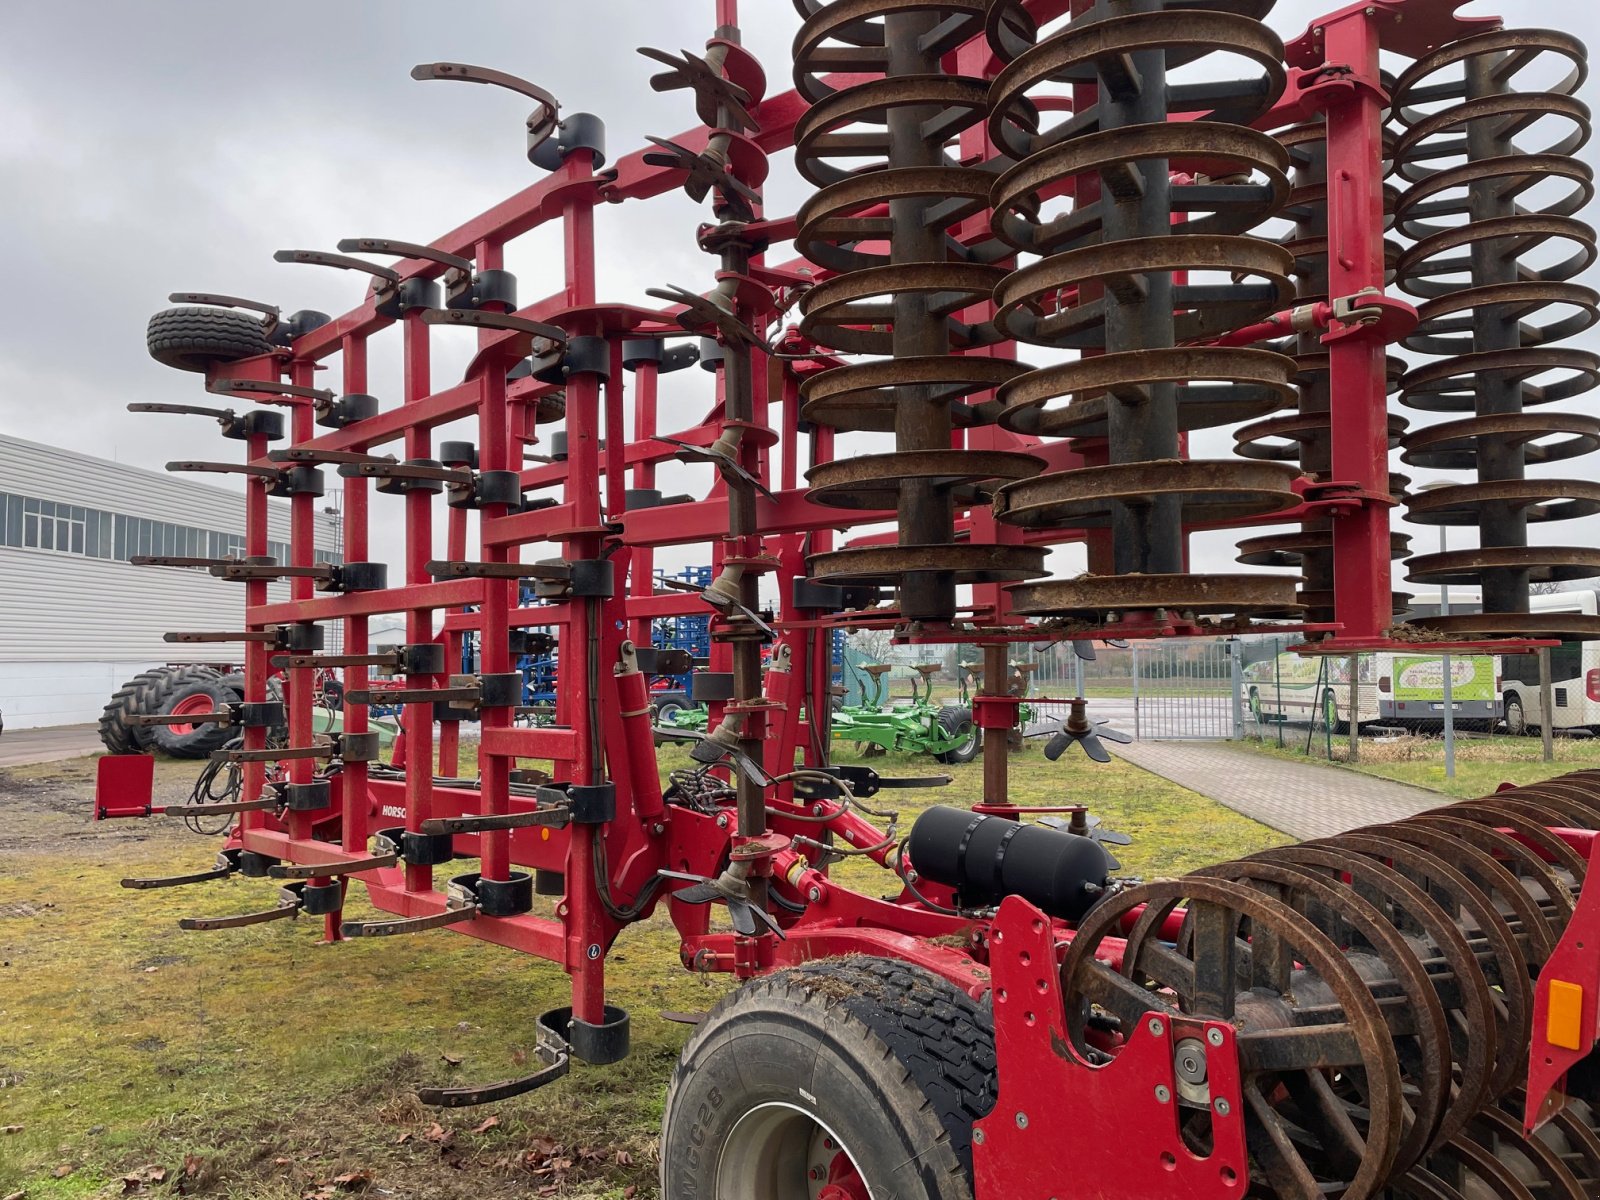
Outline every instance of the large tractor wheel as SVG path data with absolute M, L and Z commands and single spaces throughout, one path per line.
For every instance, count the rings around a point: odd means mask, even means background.
M 152 726 L 152 746 L 169 757 L 191 759 L 208 758 L 213 751 L 221 749 L 238 734 L 226 724 L 211 722 Z M 177 716 L 188 715 L 197 716 L 222 710 L 234 700 L 235 694 L 220 678 L 212 679 L 197 679 L 175 688 L 169 693 L 160 711 L 164 714 Z
M 965 994 L 922 969 L 884 959 L 856 958 L 810 964 L 748 984 L 719 1003 L 686 1044 L 667 1093 L 662 1140 L 662 1192 L 666 1200 L 821 1200 L 972 1200 L 971 1127 L 994 1103 L 995 1065 L 992 1032 L 985 1017 Z
M 198 664 L 173 668 L 162 667 L 140 673 L 117 690 L 103 710 L 99 723 L 101 740 L 111 754 L 147 753 L 153 745 L 153 727 L 130 725 L 127 718 L 160 713 L 173 689 L 195 681 L 216 681 L 219 675 L 212 669 Z
M 147 348 L 152 358 L 165 365 L 181 370 L 202 372 L 219 363 L 227 363 L 271 352 L 274 348 L 260 319 L 229 309 L 187 306 L 162 310 L 152 315 L 147 326 Z
M 982 745 L 982 733 L 973 723 L 972 714 L 969 708 L 957 706 L 944 706 L 937 715 L 935 719 L 946 738 L 960 737 L 964 739 L 948 750 L 935 756 L 939 762 L 950 764 L 969 763 L 978 756 Z

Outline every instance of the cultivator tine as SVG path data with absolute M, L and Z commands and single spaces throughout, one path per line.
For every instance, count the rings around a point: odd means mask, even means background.
M 195 816 L 228 815 L 256 811 L 270 811 L 281 807 L 281 801 L 271 797 L 262 797 L 252 801 L 226 801 L 204 802 L 184 805 L 181 809 L 172 810 L 174 815 Z
M 278 904 L 273 908 L 256 912 L 211 918 L 182 918 L 178 923 L 180 929 L 187 931 L 213 931 L 251 926 L 279 920 L 297 918 L 303 906 L 301 894 L 293 886 L 279 889 Z
M 302 880 L 319 877 L 339 877 L 367 871 L 393 867 L 399 864 L 398 853 L 376 855 L 361 859 L 353 859 L 313 864 L 274 864 L 268 868 L 268 876 L 272 878 Z
M 494 69 L 456 62 L 436 62 L 416 65 L 410 72 L 411 78 L 418 81 L 437 80 L 456 81 L 497 86 L 533 99 L 539 107 L 527 118 L 528 153 L 531 160 L 536 151 L 559 127 L 559 103 L 550 92 L 522 78 Z
M 208 384 L 207 391 L 220 395 L 251 395 L 274 396 L 306 399 L 325 404 L 334 400 L 335 394 L 332 390 L 292 384 L 272 380 L 222 379 Z
M 563 806 L 523 812 L 427 819 L 422 822 L 419 830 L 422 834 L 431 836 L 463 834 L 534 827 L 565 828 L 571 821 L 571 811 Z
M 474 268 L 471 260 L 418 243 L 389 239 L 367 238 L 340 239 L 336 247 L 342 253 L 364 253 L 389 254 L 404 259 L 414 259 L 435 262 L 464 273 L 470 273 Z
M 135 890 L 151 890 L 182 886 L 227 878 L 239 871 L 239 850 L 226 850 L 218 854 L 214 866 L 210 870 L 166 877 L 125 878 L 120 882 L 123 888 Z
M 522 1077 L 474 1087 L 420 1087 L 415 1090 L 419 1100 L 425 1105 L 441 1107 L 464 1107 L 496 1102 L 524 1094 L 553 1082 L 567 1074 L 570 1067 L 571 1050 L 566 1040 L 550 1024 L 553 1014 L 544 1014 L 536 1024 L 536 1041 L 535 1054 L 544 1065 L 543 1069 Z
M 369 937 L 382 937 L 423 932 L 473 920 L 479 915 L 479 907 L 475 904 L 447 908 L 439 912 L 413 917 L 371 921 L 346 921 L 341 924 L 341 935 L 346 938 Z
M 175 292 L 168 295 L 169 304 L 189 304 L 229 308 L 240 308 L 260 313 L 269 320 L 269 328 L 276 323 L 281 316 L 281 310 L 278 306 L 245 298 L 221 294 L 198 292 Z
M 337 752 L 334 746 L 330 744 L 306 747 L 271 748 L 254 750 L 238 749 L 224 749 L 211 752 L 210 759 L 215 762 L 270 762 L 295 759 L 329 759 L 335 757 Z M 360 704 L 367 701 L 352 701 Z

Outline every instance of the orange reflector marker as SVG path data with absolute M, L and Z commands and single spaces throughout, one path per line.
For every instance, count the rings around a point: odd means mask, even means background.
M 1581 985 L 1554 979 L 1550 985 L 1546 1036 L 1549 1044 L 1559 1048 L 1577 1051 L 1589 1049 L 1583 1043 L 1583 1012 L 1584 990 Z

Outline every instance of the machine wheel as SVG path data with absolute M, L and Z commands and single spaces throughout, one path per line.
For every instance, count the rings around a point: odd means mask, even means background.
M 221 676 L 219 681 L 222 686 L 236 693 L 238 700 L 242 702 L 245 694 L 246 678 L 244 672 L 234 672 Z
M 328 679 L 323 683 L 319 695 L 319 703 L 324 707 L 334 712 L 341 711 L 343 707 L 345 688 L 342 682 L 332 679 Z
M 147 326 L 147 348 L 152 358 L 165 365 L 181 370 L 202 372 L 215 365 L 271 352 L 274 348 L 267 337 L 261 320 L 234 310 L 188 306 L 162 310 L 152 315 Z
M 1248 693 L 1247 700 L 1248 708 L 1253 720 L 1258 724 L 1262 721 L 1262 709 L 1259 688 L 1251 687 Z
M 808 964 L 749 983 L 719 1003 L 696 1030 L 682 1053 L 667 1093 L 661 1151 L 663 1196 L 711 1200 L 884 1200 L 971 1200 L 971 1128 L 994 1104 L 995 1060 L 990 1023 L 967 996 L 936 976 L 904 963 L 861 957 Z
M 192 759 L 205 758 L 237 736 L 237 732 L 225 724 L 207 723 L 152 726 L 152 743 L 154 748 L 171 757 Z M 235 693 L 218 678 L 209 680 L 195 680 L 173 689 L 168 695 L 160 711 L 165 714 L 196 715 L 217 711 L 233 701 Z
M 1528 724 L 1523 704 L 1517 692 L 1506 695 L 1504 702 L 1504 717 L 1508 736 L 1517 737 L 1531 736 L 1537 729 Z
M 217 673 L 209 667 L 191 665 L 174 668 L 162 667 L 139 673 L 117 690 L 103 710 L 99 723 L 101 740 L 111 754 L 147 753 L 153 744 L 153 728 L 146 726 L 134 726 L 127 723 L 127 717 L 158 714 L 173 688 L 193 681 L 218 679 Z
M 945 752 L 934 757 L 940 762 L 954 764 L 971 762 L 978 756 L 982 743 L 981 731 L 973 724 L 971 709 L 959 706 L 944 706 L 937 715 L 935 720 L 947 736 L 967 735 L 967 739 Z

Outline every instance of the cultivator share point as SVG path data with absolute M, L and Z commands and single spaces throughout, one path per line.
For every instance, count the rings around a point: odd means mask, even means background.
M 184 922 L 199 930 L 318 915 L 326 940 L 450 930 L 563 965 L 572 1003 L 536 1019 L 540 1069 L 519 1079 L 421 1093 L 443 1106 L 499 1100 L 628 1053 L 629 1016 L 607 1000 L 607 952 L 626 927 L 662 912 L 677 926 L 685 967 L 743 980 L 692 1034 L 667 1094 L 661 1164 L 669 1199 L 1192 1200 L 1591 1200 L 1600 1195 L 1600 892 L 1600 773 L 1581 773 L 1161 882 L 1124 879 L 1080 804 L 1029 811 L 1007 793 L 1022 696 L 1009 665 L 1014 644 L 1298 629 L 1312 654 L 1386 648 L 1395 615 L 1390 514 L 1478 528 L 1481 546 L 1415 560 L 1413 578 L 1483 584 L 1484 614 L 1434 620 L 1448 647 L 1492 652 L 1593 631 L 1578 618 L 1529 618 L 1528 582 L 1600 574 L 1600 551 L 1528 545 L 1527 523 L 1600 512 L 1600 484 L 1529 479 L 1525 468 L 1600 448 L 1600 423 L 1545 410 L 1600 380 L 1594 354 L 1557 344 L 1594 324 L 1600 304 L 1575 278 L 1595 256 L 1594 233 L 1574 216 L 1590 197 L 1583 49 L 1567 35 L 1454 15 L 1460 0 L 1371 0 L 1323 17 L 1286 45 L 1264 23 L 1271 0 L 805 0 L 787 91 L 741 45 L 737 0 L 720 0 L 703 53 L 647 49 L 656 90 L 700 124 L 613 158 L 601 120 L 514 76 L 466 64 L 425 64 L 416 78 L 476 82 L 528 96 L 529 187 L 429 244 L 360 237 L 278 258 L 368 276 L 366 298 L 337 319 L 207 293 L 151 319 L 151 352 L 247 410 L 145 406 L 214 419 L 242 455 L 173 469 L 238 472 L 248 493 L 244 557 L 186 562 L 242 587 L 240 627 L 173 637 L 247 644 L 241 691 L 164 715 L 133 712 L 137 680 L 107 716 L 134 751 L 150 726 L 220 725 L 238 740 L 211 753 L 241 776 L 235 826 L 216 862 L 151 887 L 262 879 L 256 909 Z M 896 788 L 948 784 L 829 762 L 833 631 L 888 627 L 902 643 L 981 647 L 969 723 L 982 733 L 982 785 L 897 826 Z M 651 305 L 597 293 L 595 211 L 682 189 L 711 211 L 693 235 L 709 260 L 703 278 L 650 289 Z M 708 616 L 710 660 L 690 681 L 709 716 L 662 787 L 649 684 L 690 664 L 650 645 L 656 621 Z M 1299 527 L 1246 540 L 1240 561 L 1294 573 L 1194 570 L 1189 532 L 1262 523 Z M 98 816 L 154 816 L 147 758 L 103 759 Z M 560 231 L 564 279 L 529 292 L 505 267 L 508 244 L 544 225 Z M 1051 738 L 1049 755 L 1088 771 L 1106 733 L 1080 698 Z M 794 216 L 765 211 L 769 156 L 787 148 L 813 192 Z M 698 363 L 705 417 L 687 426 L 657 404 L 659 376 Z M 555 653 L 558 682 L 549 719 L 526 722 L 520 656 Z M 314 561 L 313 505 L 340 486 L 346 562 Z M 399 394 L 369 393 L 369 340 L 398 324 Z M 1387 451 L 1478 479 L 1408 497 Z M 452 326 L 476 340 L 463 378 L 435 383 L 430 354 Z M 313 735 L 315 678 L 345 672 L 343 728 Z M 382 762 L 369 705 L 401 708 L 405 768 Z M 657 585 L 656 553 L 683 546 L 712 570 L 691 584 Z M 287 497 L 294 529 L 286 562 L 268 556 L 267 497 Z M 1234 428 L 1239 457 L 1190 458 L 1191 433 Z M 828 870 L 847 854 L 880 867 L 884 883 L 858 892 Z M 1089 573 L 1049 579 L 1048 548 L 1086 542 Z M 663 496 L 655 471 L 672 459 L 697 468 L 692 495 Z M 372 651 L 369 618 L 404 612 L 405 645 Z M 371 561 L 376 524 L 404 527 L 403 562 Z M 459 773 L 461 719 L 481 725 L 478 775 Z M 434 444 L 438 426 L 474 419 L 476 441 Z M 1451 419 L 1412 430 L 1385 402 L 1400 404 Z M 346 919 L 353 885 L 386 915 Z M 1380 49 L 1408 61 L 1396 80 L 1379 72 Z

